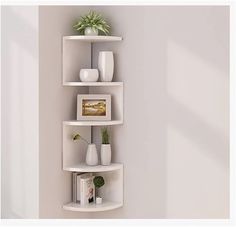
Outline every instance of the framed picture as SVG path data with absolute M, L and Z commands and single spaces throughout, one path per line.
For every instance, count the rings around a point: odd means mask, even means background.
M 111 95 L 103 94 L 93 94 L 83 95 L 79 94 L 78 96 L 77 94 L 77 120 L 111 120 Z

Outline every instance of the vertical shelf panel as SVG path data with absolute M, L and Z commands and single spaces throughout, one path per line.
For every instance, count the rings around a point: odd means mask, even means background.
M 92 94 L 111 94 L 111 119 L 114 121 L 119 121 L 123 123 L 123 82 L 120 86 L 108 87 L 110 86 L 104 87 L 100 86 L 96 87 L 89 87 L 89 93 Z
M 93 175 L 98 176 L 103 176 L 105 183 L 105 185 L 99 189 L 98 190 L 98 195 L 108 201 L 118 202 L 119 203 L 123 204 L 123 165 L 122 168 L 118 170 L 108 172 L 96 173 Z
M 62 50 L 63 50 L 62 56 L 63 66 L 63 85 L 67 82 L 80 82 L 79 76 L 80 70 L 80 69 L 85 68 L 91 68 L 91 43 L 87 42 L 76 42 L 63 38 L 63 46 Z

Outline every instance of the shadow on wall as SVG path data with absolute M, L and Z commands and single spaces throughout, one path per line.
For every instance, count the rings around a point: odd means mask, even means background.
M 209 155 L 221 165 L 228 168 L 229 162 L 228 150 L 229 148 L 229 140 L 228 136 L 229 126 L 229 81 L 227 73 L 227 67 L 225 67 L 223 72 L 217 63 L 215 68 L 212 61 L 208 62 L 185 47 L 179 45 L 171 40 L 169 40 L 168 45 L 167 76 L 168 117 L 168 124 L 176 128 L 187 138 L 195 143 L 195 146 L 200 146 L 201 150 L 205 150 L 205 155 Z M 204 51 L 207 49 L 203 47 Z
M 185 36 L 181 29 L 176 38 L 174 36 L 168 39 L 167 54 L 167 101 L 168 105 L 167 126 L 167 141 L 168 145 L 167 150 L 167 216 L 174 218 L 183 218 L 187 217 L 198 218 L 229 218 L 229 81 L 228 40 L 227 38 L 229 33 L 227 29 L 224 34 L 226 46 L 219 46 L 219 39 L 214 38 L 214 32 L 208 32 L 204 30 L 204 26 L 202 26 L 205 40 L 197 40 L 196 45 L 191 45 L 190 41 L 197 37 L 196 31 L 189 31 Z M 178 204 L 182 204 L 180 209 Z

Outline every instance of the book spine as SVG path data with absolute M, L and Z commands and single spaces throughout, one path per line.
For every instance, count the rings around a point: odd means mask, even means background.
M 75 197 L 76 193 L 75 195 L 76 191 L 76 173 L 72 173 L 72 201 L 75 202 L 76 202 L 76 195 Z
M 74 173 L 72 173 L 72 200 L 74 203 Z
M 79 175 L 77 175 L 76 191 L 76 196 L 77 202 L 80 202 L 80 197 L 81 199 L 80 193 L 80 189 L 81 191 L 80 187 L 81 181 L 81 176 Z

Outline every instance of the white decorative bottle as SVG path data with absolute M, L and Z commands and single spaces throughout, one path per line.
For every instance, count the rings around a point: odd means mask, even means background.
M 86 158 L 86 164 L 88 165 L 95 166 L 93 165 L 98 165 L 98 156 L 96 146 L 95 144 L 89 144 L 87 149 Z
M 98 64 L 99 74 L 100 72 L 100 77 L 102 82 L 111 82 L 113 78 L 114 68 L 114 61 L 113 52 L 111 51 L 102 51 L 100 52 L 99 53 Z
M 111 163 L 111 148 L 110 141 L 109 143 L 110 138 L 109 134 L 108 129 L 109 128 L 105 127 L 101 129 L 102 140 L 101 149 L 101 164 L 104 165 L 110 165 Z
M 111 145 L 109 144 L 102 144 L 101 147 L 101 164 L 104 165 L 110 165 L 111 163 Z

